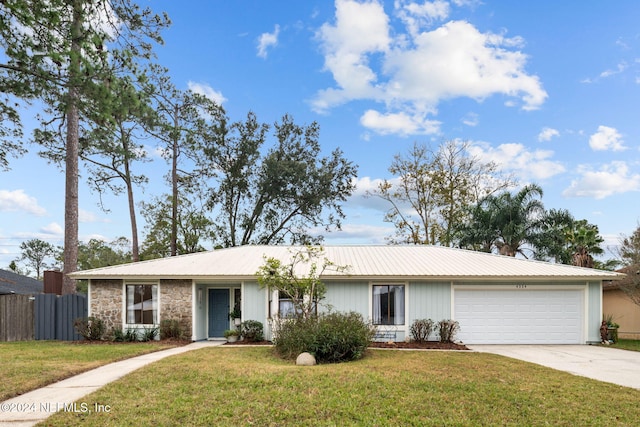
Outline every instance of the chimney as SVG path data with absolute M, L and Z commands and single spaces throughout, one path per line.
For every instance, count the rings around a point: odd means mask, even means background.
M 48 294 L 52 294 L 61 295 L 62 293 L 63 273 L 59 271 L 44 271 L 44 293 Z

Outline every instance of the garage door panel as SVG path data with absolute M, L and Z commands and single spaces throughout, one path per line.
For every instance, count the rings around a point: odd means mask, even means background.
M 482 290 L 456 289 L 454 293 L 454 316 L 460 325 L 459 339 L 468 344 L 569 344 L 583 343 L 583 292 L 579 290 Z

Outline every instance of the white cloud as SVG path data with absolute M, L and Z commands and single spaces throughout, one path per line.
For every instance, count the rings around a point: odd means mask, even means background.
M 617 65 L 616 69 L 610 69 L 606 70 L 601 73 L 600 73 L 599 77 L 604 78 L 610 77 L 610 76 L 621 73 L 626 70 L 627 66 L 626 62 L 623 61 Z
M 38 216 L 43 216 L 46 214 L 46 210 L 42 207 L 38 205 L 37 199 L 24 193 L 24 189 L 14 190 L 15 191 L 4 190 L 0 190 L 0 212 L 24 212 Z
M 596 151 L 603 151 L 607 150 L 618 151 L 622 151 L 626 149 L 623 143 L 622 137 L 615 128 L 600 125 L 598 128 L 597 132 L 590 137 L 589 144 L 592 149 Z
M 79 216 L 78 218 L 80 223 L 108 223 L 112 222 L 109 219 L 105 218 L 101 218 L 96 215 L 92 212 L 81 209 L 79 209 Z
M 538 136 L 538 141 L 549 141 L 554 137 L 560 136 L 559 135 L 559 131 L 555 129 L 547 127 L 544 127 Z
M 477 126 L 479 123 L 479 118 L 478 114 L 471 112 L 465 115 L 462 119 L 462 123 L 468 126 L 473 127 Z
M 510 51 L 503 48 L 506 44 L 513 42 L 503 36 L 481 33 L 469 23 L 461 21 L 452 21 L 433 31 L 422 33 L 414 39 L 415 49 L 409 50 L 395 50 L 386 57 L 385 71 L 392 75 L 387 94 L 392 97 L 417 103 L 421 102 L 434 107 L 442 100 L 460 97 L 466 97 L 481 100 L 495 94 L 502 94 L 512 97 L 521 97 L 524 102 L 523 109 L 530 110 L 538 108 L 548 96 L 541 87 L 537 77 L 527 75 L 523 70 L 527 57 L 519 51 Z
M 262 58 L 267 58 L 267 52 L 268 48 L 272 47 L 277 46 L 280 29 L 279 25 L 276 24 L 273 33 L 264 33 L 259 36 L 258 41 L 258 51 L 257 55 Z
M 618 63 L 615 69 L 608 69 L 602 72 L 595 78 L 585 78 L 580 82 L 585 84 L 595 83 L 599 81 L 600 79 L 604 79 L 612 76 L 618 74 L 622 73 L 628 68 L 628 64 L 624 61 Z
M 228 100 L 223 96 L 221 92 L 214 90 L 210 85 L 206 84 L 189 81 L 188 84 L 188 89 L 195 93 L 206 97 L 215 102 L 216 104 L 221 105 Z
M 379 1 L 372 0 L 361 3 L 353 0 L 337 0 L 335 24 L 324 23 L 317 34 L 325 57 L 325 70 L 332 73 L 336 86 L 318 92 L 312 102 L 313 109 L 320 112 L 353 100 L 369 100 L 384 103 L 386 111 L 377 113 L 377 117 L 413 117 L 420 115 L 436 115 L 438 104 L 443 100 L 464 97 L 479 101 L 497 94 L 509 97 L 505 103 L 519 105 L 525 110 L 537 109 L 548 98 L 537 76 L 527 74 L 524 68 L 528 57 L 517 49 L 523 44 L 520 37 L 508 38 L 501 34 L 483 33 L 465 21 L 451 21 L 431 31 L 421 30 L 424 25 L 446 16 L 443 2 L 417 4 L 397 1 L 398 15 L 405 25 L 406 34 L 394 29 L 395 40 L 391 38 L 390 18 Z M 375 127 L 376 132 L 406 134 L 427 129 L 437 132 L 437 127 L 415 126 L 415 120 L 407 121 L 407 129 L 397 130 L 395 119 L 389 128 Z M 380 119 L 373 122 L 380 125 Z
M 325 243 L 330 245 L 349 244 L 355 242 L 360 243 L 364 242 L 368 244 L 387 244 L 386 238 L 394 234 L 395 228 L 391 226 L 380 226 L 365 224 L 357 224 L 351 223 L 349 224 L 343 224 L 340 231 L 333 231 L 329 233 L 321 229 L 317 229 L 316 233 L 324 236 Z
M 565 189 L 562 194 L 566 197 L 592 197 L 596 199 L 601 199 L 616 194 L 624 193 L 632 191 L 640 191 L 640 173 L 631 173 L 626 162 L 622 161 L 615 161 L 602 166 L 600 170 L 594 170 L 587 166 L 580 166 L 578 172 L 582 175 L 580 179 L 573 180 L 569 188 Z
M 431 134 L 438 133 L 440 122 L 432 120 L 428 120 L 425 116 L 420 114 L 414 115 L 410 115 L 404 112 L 382 114 L 374 110 L 367 110 L 360 119 L 361 124 L 365 127 L 381 134 L 398 134 L 404 136 L 420 134 Z
M 444 20 L 449 16 L 449 3 L 442 0 L 436 0 L 432 2 L 426 1 L 420 4 L 412 1 L 402 0 L 397 0 L 395 6 L 397 15 L 403 22 L 411 35 L 417 35 L 421 29 L 432 25 L 435 21 Z
M 53 222 L 41 228 L 40 231 L 43 235 L 60 237 L 64 236 L 64 230 L 62 226 L 61 226 L 57 223 Z
M 474 142 L 469 148 L 469 153 L 484 161 L 493 161 L 505 171 L 515 173 L 522 181 L 539 180 L 544 180 L 564 172 L 565 168 L 562 163 L 552 160 L 554 152 L 550 150 L 535 150 L 531 151 L 522 144 L 514 143 L 502 144 L 494 148 L 487 143 L 481 142 Z
M 313 103 L 314 109 L 322 111 L 353 99 L 383 99 L 383 93 L 373 85 L 378 77 L 369 66 L 368 53 L 377 53 L 387 51 L 391 42 L 388 16 L 384 12 L 382 5 L 375 1 L 361 3 L 349 0 L 336 0 L 336 25 L 323 24 L 317 34 L 321 42 L 325 57 L 325 69 L 331 72 L 337 84 L 337 89 L 330 88 L 319 92 Z

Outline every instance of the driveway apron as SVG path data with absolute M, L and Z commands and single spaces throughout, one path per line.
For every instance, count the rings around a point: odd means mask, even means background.
M 592 345 L 467 345 L 471 350 L 481 352 L 496 354 L 525 361 L 601 381 L 633 388 L 640 389 L 640 352 L 630 351 Z

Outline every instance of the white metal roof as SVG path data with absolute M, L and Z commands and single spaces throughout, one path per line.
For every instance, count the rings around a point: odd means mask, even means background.
M 417 278 L 462 280 L 477 279 L 504 280 L 522 279 L 559 280 L 616 280 L 625 276 L 619 273 L 522 259 L 438 246 L 415 245 L 399 246 L 323 246 L 325 257 L 337 266 L 347 266 L 346 271 L 325 270 L 322 278 L 340 277 L 381 278 Z M 245 279 L 253 277 L 267 258 L 276 258 L 287 264 L 292 254 L 304 248 L 293 246 L 248 246 L 243 246 L 114 266 L 76 272 L 70 275 L 76 279 L 149 279 L 172 278 L 215 279 Z M 301 269 L 300 274 L 304 275 L 305 271 Z

